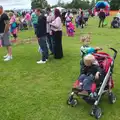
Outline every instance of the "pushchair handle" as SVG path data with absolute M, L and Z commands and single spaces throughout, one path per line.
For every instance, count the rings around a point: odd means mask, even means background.
M 113 59 L 115 60 L 118 52 L 117 51 L 116 49 L 112 48 L 110 48 L 114 53 Z

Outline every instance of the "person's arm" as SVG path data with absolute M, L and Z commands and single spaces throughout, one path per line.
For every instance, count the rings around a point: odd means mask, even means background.
M 88 47 L 87 49 L 87 53 L 92 54 L 92 53 L 96 53 L 96 52 L 95 48 L 91 47 Z
M 97 71 L 95 77 L 95 79 L 99 79 L 102 72 L 102 69 L 98 66 L 96 66 Z
M 104 50 L 102 48 L 98 47 L 96 47 L 95 50 L 97 51 Z
M 9 20 L 6 20 L 5 23 L 5 28 L 4 33 L 7 33 L 9 30 L 10 25 L 9 24 Z
M 33 23 L 33 14 L 31 14 L 31 20 Z
M 26 15 L 22 18 L 24 18 L 25 21 L 26 19 Z
M 51 17 L 53 16 L 47 16 L 47 23 L 50 23 L 52 21 Z
M 55 22 L 54 23 L 50 23 L 50 25 L 55 26 L 53 27 L 59 28 L 61 23 L 61 22 L 60 18 L 56 18 Z
M 9 30 L 10 24 L 9 23 L 9 19 L 7 15 L 5 13 L 4 17 L 4 21 L 5 25 L 4 33 L 7 33 Z
M 83 61 L 81 61 L 81 74 L 86 74 L 86 68 Z
M 40 29 L 41 20 L 42 19 L 38 18 L 37 31 L 37 33 L 36 33 L 38 40 L 40 37 L 40 31 L 41 27 Z
M 95 76 L 95 79 L 98 80 L 100 76 L 100 72 L 97 72 Z

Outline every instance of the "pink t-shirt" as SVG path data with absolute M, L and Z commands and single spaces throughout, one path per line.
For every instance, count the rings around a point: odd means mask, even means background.
M 16 23 L 16 19 L 15 16 L 12 16 L 10 20 L 10 24 L 14 23 L 15 21 Z
M 29 21 L 31 20 L 31 17 L 29 13 L 27 13 L 25 17 L 26 20 Z
M 10 26 L 14 23 L 16 22 L 16 17 L 14 16 L 12 16 L 10 20 Z M 17 34 L 17 28 L 15 28 L 12 32 L 13 34 Z

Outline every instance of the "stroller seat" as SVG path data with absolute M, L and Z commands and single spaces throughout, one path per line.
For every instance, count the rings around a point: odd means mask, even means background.
M 101 76 L 103 76 L 101 78 L 103 79 L 97 80 L 93 80 L 96 82 L 93 82 L 91 89 L 91 91 L 88 91 L 90 95 L 92 91 L 92 93 L 97 92 L 98 92 L 101 86 L 108 71 L 112 61 L 112 59 L 110 55 L 106 53 L 102 52 L 98 52 L 98 53 L 93 54 L 97 61 L 98 61 L 99 65 L 102 69 L 103 71 Z M 82 82 L 81 84 L 80 80 L 78 80 L 74 83 L 73 87 L 73 91 L 75 92 L 79 92 L 83 91 L 82 86 Z M 106 88 L 106 90 L 110 88 L 108 87 L 111 86 L 111 90 L 114 86 L 114 84 L 112 79 L 110 76 L 110 79 L 106 86 L 105 90 Z

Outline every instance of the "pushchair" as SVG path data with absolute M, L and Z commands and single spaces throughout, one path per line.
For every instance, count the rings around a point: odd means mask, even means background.
M 118 17 L 114 17 L 112 22 L 111 23 L 111 28 L 120 28 L 120 19 Z
M 101 99 L 102 95 L 105 95 L 103 94 L 108 93 L 109 102 L 112 104 L 114 104 L 116 101 L 116 97 L 113 93 L 112 90 L 114 87 L 114 82 L 112 78 L 112 75 L 114 66 L 114 62 L 116 58 L 117 54 L 117 51 L 113 48 L 109 48 L 114 52 L 114 56 L 112 58 L 109 54 L 102 52 L 98 52 L 94 54 L 93 54 L 96 59 L 98 62 L 100 66 L 104 71 L 105 72 L 105 76 L 103 80 L 98 84 L 94 81 L 94 84 L 96 84 L 96 88 L 94 90 L 90 91 L 89 90 L 89 94 L 88 96 L 79 94 L 81 90 L 79 89 L 78 88 L 79 84 L 80 86 L 80 81 L 78 80 L 74 83 L 71 94 L 70 95 L 67 101 L 67 104 L 72 106 L 73 107 L 77 105 L 78 104 L 78 100 L 74 97 L 77 96 L 81 98 L 87 102 L 88 104 L 92 105 L 92 108 L 90 112 L 90 115 L 95 117 L 97 119 L 101 118 L 102 114 L 102 110 L 98 105 Z M 91 98 L 91 94 L 93 95 Z

